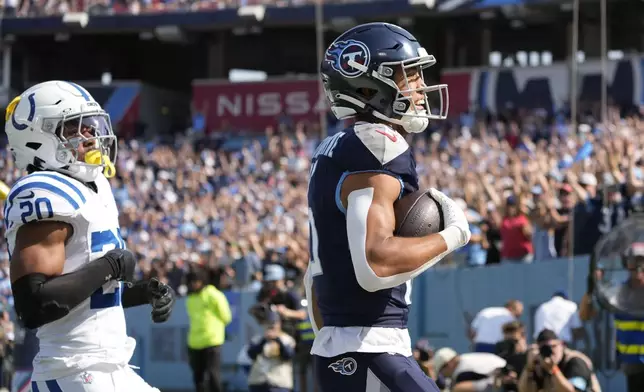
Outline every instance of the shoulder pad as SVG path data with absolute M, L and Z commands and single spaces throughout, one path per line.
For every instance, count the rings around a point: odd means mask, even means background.
M 5 223 L 7 231 L 15 229 L 22 225 L 33 221 L 65 219 L 74 217 L 86 202 L 86 198 L 82 190 L 82 184 L 76 180 L 54 172 L 36 172 L 22 178 L 15 183 L 9 193 L 4 207 Z
M 410 147 L 402 135 L 390 127 L 383 124 L 361 123 L 354 126 L 354 132 L 357 137 L 377 160 L 382 165 L 386 165 L 397 157 L 406 152 Z

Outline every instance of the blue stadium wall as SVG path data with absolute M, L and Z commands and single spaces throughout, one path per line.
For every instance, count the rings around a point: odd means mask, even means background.
M 117 124 L 125 120 L 138 117 L 138 101 L 141 89 L 141 84 L 134 82 L 130 83 L 117 83 L 106 86 L 98 84 L 82 84 L 94 98 L 104 109 L 109 114 L 113 124 Z
M 413 286 L 413 310 L 410 317 L 410 329 L 414 340 L 422 336 L 429 338 L 436 348 L 448 346 L 460 352 L 467 352 L 469 348 L 466 332 L 471 318 L 481 309 L 488 306 L 499 306 L 509 299 L 515 298 L 523 301 L 526 310 L 522 320 L 528 327 L 531 337 L 535 309 L 557 290 L 566 289 L 573 300 L 578 301 L 584 293 L 588 268 L 587 258 L 576 258 L 572 263 L 564 258 L 527 265 L 505 265 L 476 269 L 434 269 L 416 279 Z M 131 363 L 139 367 L 138 371 L 148 382 L 165 391 L 191 391 L 193 387 L 186 355 L 185 345 L 188 323 L 184 300 L 179 300 L 170 320 L 166 324 L 156 325 L 151 322 L 149 312 L 143 309 L 126 309 L 129 334 L 137 339 L 137 348 Z M 578 343 L 576 348 L 587 353 L 599 368 L 598 375 L 604 391 L 619 392 L 626 390 L 624 376 L 614 368 L 612 339 L 613 333 L 609 314 L 603 314 L 600 318 L 586 325 L 588 339 Z M 222 355 L 227 380 L 232 385 L 240 385 L 240 389 L 228 389 L 243 391 L 243 377 L 233 369 L 237 358 L 245 342 L 260 329 L 248 313 L 248 308 L 256 301 L 253 293 L 226 292 L 233 311 L 233 321 L 228 328 L 228 336 Z

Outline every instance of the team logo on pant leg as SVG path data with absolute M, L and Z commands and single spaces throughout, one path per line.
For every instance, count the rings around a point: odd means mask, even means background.
M 355 373 L 357 369 L 357 363 L 355 359 L 349 357 L 347 358 L 343 358 L 329 365 L 328 368 L 330 368 L 335 372 L 339 373 L 343 375 L 349 376 Z
M 87 372 L 85 372 L 80 375 L 80 379 L 82 380 L 83 384 L 91 384 L 93 381 L 93 376 Z

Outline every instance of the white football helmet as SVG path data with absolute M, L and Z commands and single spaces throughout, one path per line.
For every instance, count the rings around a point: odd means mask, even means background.
M 103 172 L 108 178 L 115 174 L 114 163 L 116 159 L 117 148 L 116 137 L 112 129 L 109 116 L 84 88 L 74 83 L 62 81 L 49 81 L 33 86 L 11 101 L 6 110 L 6 122 L 5 129 L 11 150 L 18 167 L 24 169 L 31 165 L 37 169 L 58 171 L 85 182 L 93 181 Z

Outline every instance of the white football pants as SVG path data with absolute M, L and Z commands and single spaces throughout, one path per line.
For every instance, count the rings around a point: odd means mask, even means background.
M 102 371 L 95 368 L 74 375 L 46 381 L 31 382 L 31 392 L 160 392 L 159 389 L 149 386 L 130 366 L 126 366 L 110 371 Z

